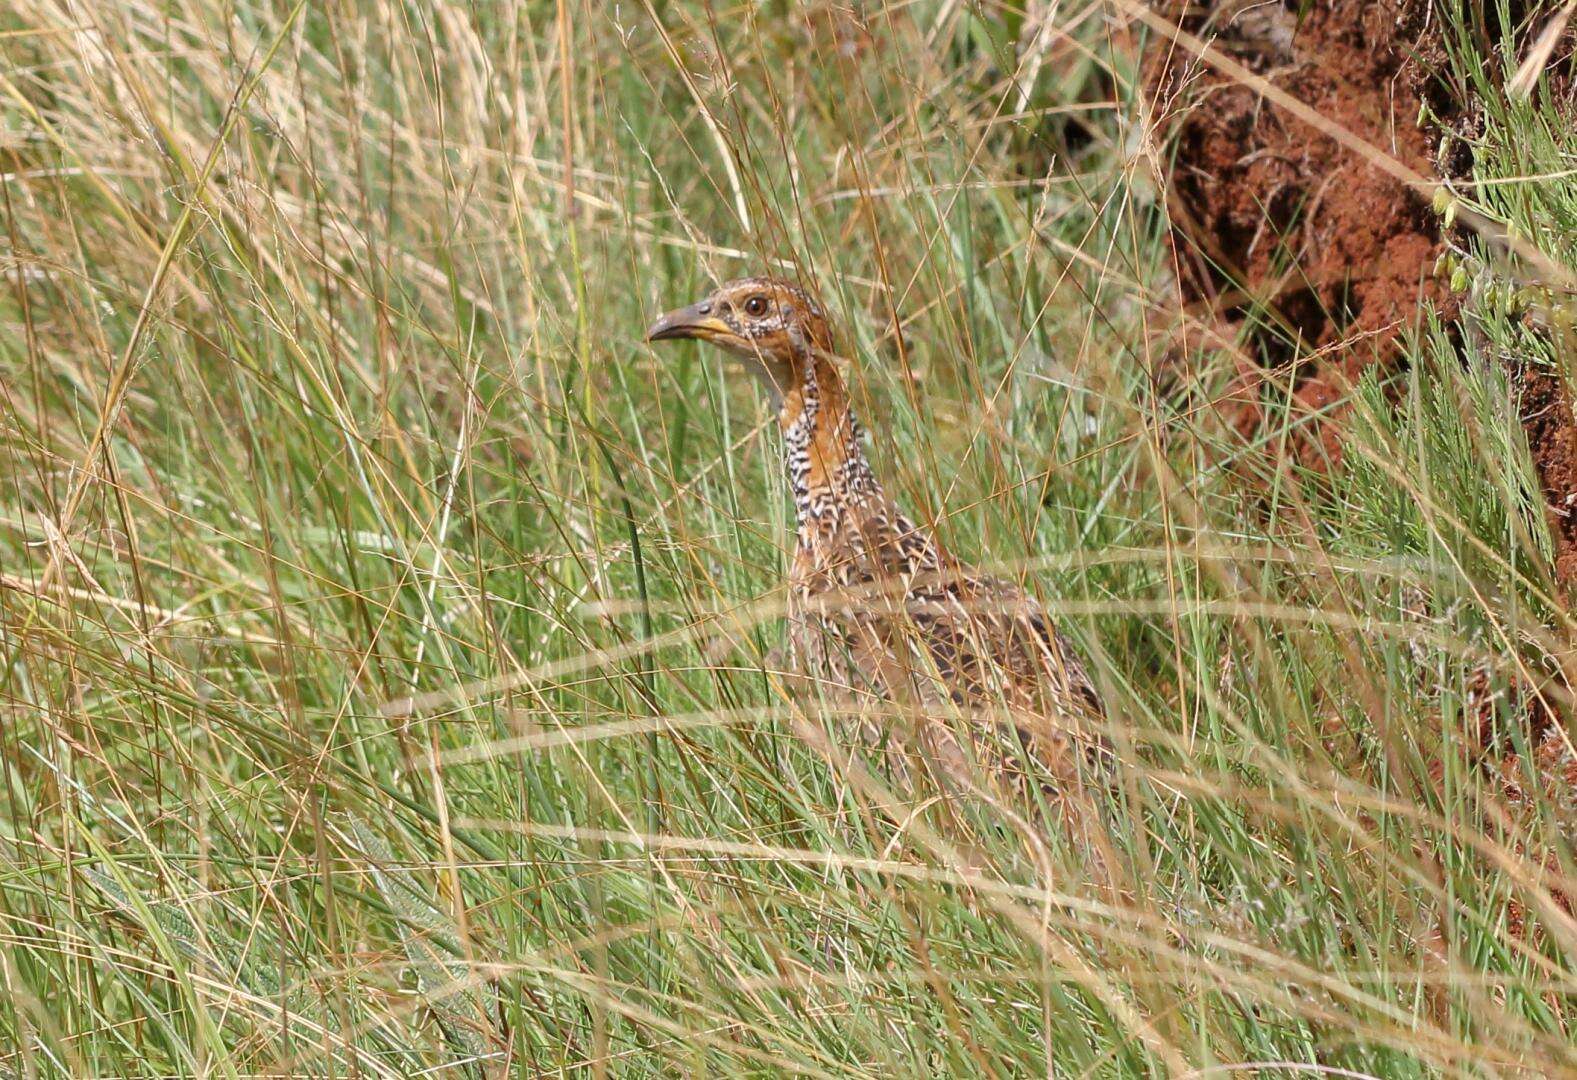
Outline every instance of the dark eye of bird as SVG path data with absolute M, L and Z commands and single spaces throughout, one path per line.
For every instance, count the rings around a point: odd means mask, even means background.
M 744 309 L 747 314 L 753 317 L 758 317 L 765 314 L 768 307 L 768 303 L 765 297 L 757 295 L 748 299 L 744 305 Z

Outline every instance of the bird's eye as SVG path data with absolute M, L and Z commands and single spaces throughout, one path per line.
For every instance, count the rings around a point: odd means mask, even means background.
M 768 307 L 768 300 L 763 296 L 758 295 L 750 297 L 745 303 L 744 308 L 747 315 L 754 317 L 759 317 L 767 313 Z

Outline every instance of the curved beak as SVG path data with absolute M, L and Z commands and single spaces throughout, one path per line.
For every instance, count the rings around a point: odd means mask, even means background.
M 710 341 L 733 336 L 733 332 L 725 322 L 710 313 L 710 306 L 704 301 L 666 313 L 653 324 L 647 335 L 648 342 L 683 339 L 694 339 Z

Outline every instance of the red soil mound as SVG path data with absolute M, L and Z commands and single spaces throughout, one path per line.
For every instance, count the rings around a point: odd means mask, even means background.
M 1176 147 L 1168 193 L 1184 303 L 1201 318 L 1246 339 L 1248 358 L 1267 368 L 1296 362 L 1295 397 L 1310 410 L 1323 410 L 1344 396 L 1346 384 L 1369 364 L 1393 364 L 1399 354 L 1398 337 L 1417 322 L 1424 298 L 1445 305 L 1449 293 L 1430 276 L 1440 249 L 1436 218 L 1413 192 L 1354 153 L 1270 104 L 1256 91 L 1177 48 L 1150 65 L 1147 81 L 1156 110 Z M 1407 70 L 1415 43 L 1408 39 L 1406 14 L 1395 0 L 1328 0 L 1310 5 L 1219 0 L 1189 7 L 1180 22 L 1274 85 L 1420 173 L 1433 172 L 1431 137 L 1417 127 L 1420 102 Z M 1309 465 L 1341 451 L 1335 432 L 1326 424 L 1319 437 L 1299 449 Z M 1253 386 L 1239 400 L 1232 421 L 1247 434 L 1260 420 Z
M 1431 270 L 1442 248 L 1437 218 L 1417 195 L 1358 155 L 1267 102 L 1259 90 L 1212 68 L 1186 49 L 1161 41 L 1146 66 L 1146 84 L 1155 115 L 1173 153 L 1167 193 L 1182 300 L 1193 318 L 1180 337 L 1184 343 L 1243 340 L 1239 380 L 1222 411 L 1240 433 L 1251 437 L 1263 421 L 1260 386 L 1267 372 L 1293 365 L 1294 398 L 1304 409 L 1325 414 L 1296 448 L 1300 461 L 1317 466 L 1340 455 L 1339 405 L 1352 379 L 1369 365 L 1398 362 L 1401 335 L 1418 322 L 1427 300 L 1449 318 L 1456 303 Z M 1156 0 L 1162 13 L 1264 79 L 1422 175 L 1465 176 L 1472 168 L 1472 143 L 1484 124 L 1475 102 L 1456 98 L 1447 58 L 1426 0 L 1213 0 L 1190 4 Z M 1519 373 L 1522 417 L 1559 545 L 1556 573 L 1565 581 L 1577 581 L 1577 431 L 1572 398 L 1562 378 L 1530 368 Z M 1509 25 L 1485 9 L 1477 47 L 1490 54 L 1507 28 L 1526 46 L 1548 22 L 1551 6 L 1519 1 L 1511 4 Z M 1576 24 L 1551 56 L 1546 89 L 1577 111 Z M 1424 131 L 1416 124 L 1424 100 L 1440 125 Z

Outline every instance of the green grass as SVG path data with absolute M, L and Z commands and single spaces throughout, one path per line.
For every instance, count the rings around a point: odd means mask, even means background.
M 1233 375 L 1220 355 L 1167 375 L 1158 345 L 1175 314 L 1155 171 L 1164 154 L 1141 129 L 1132 46 L 1103 5 L 1058 7 L 1057 33 L 1026 33 L 1017 5 L 871 4 L 869 39 L 831 4 L 486 4 L 18 3 L 0 21 L 4 283 L 0 305 L 0 1076 L 478 1075 L 504 1067 L 515 1075 L 1286 1075 L 1297 1063 L 1379 1077 L 1573 1075 L 1572 797 L 1526 773 L 1529 686 L 1564 713 L 1573 635 L 1505 361 L 1559 364 L 1567 343 L 1512 310 L 1524 273 L 1492 246 L 1463 251 L 1479 280 L 1458 335 L 1423 317 L 1404 373 L 1357 387 L 1344 463 L 1321 477 L 1236 438 L 1209 406 Z M 817 283 L 844 330 L 874 458 L 895 492 L 966 558 L 1026 578 L 1083 646 L 1133 754 L 1107 818 L 1112 889 L 1066 837 L 990 805 L 891 811 L 814 738 L 826 719 L 790 696 L 774 666 L 789 520 L 771 418 L 757 392 L 714 354 L 642 344 L 654 313 L 780 259 Z M 1543 97 L 1508 105 L 1491 92 L 1519 60 L 1463 47 L 1451 59 L 1496 111 L 1467 203 L 1571 269 L 1575 139 Z

